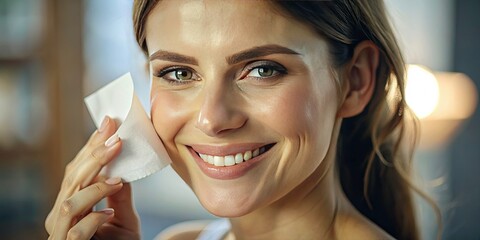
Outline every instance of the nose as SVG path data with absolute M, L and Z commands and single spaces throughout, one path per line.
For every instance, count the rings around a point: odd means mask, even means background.
M 231 132 L 244 126 L 247 120 L 246 116 L 240 109 L 240 104 L 236 97 L 229 91 L 219 88 L 218 88 L 205 91 L 203 102 L 198 113 L 198 117 L 196 123 L 196 127 L 209 136 L 218 136 L 227 132 Z

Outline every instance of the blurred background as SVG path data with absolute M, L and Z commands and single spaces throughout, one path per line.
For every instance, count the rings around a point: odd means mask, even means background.
M 134 40 L 131 18 L 132 0 L 90 0 L 74 1 L 52 0 L 0 0 L 0 239 L 46 239 L 43 222 L 54 201 L 62 178 L 65 165 L 73 158 L 95 129 L 83 103 L 83 98 L 102 86 L 126 72 L 131 72 L 135 82 L 135 87 L 144 107 L 148 110 L 149 86 L 145 59 Z M 444 224 L 443 239 L 480 239 L 480 173 L 480 114 L 477 102 L 480 83 L 480 0 L 385 0 L 407 60 L 410 66 L 407 99 L 420 116 L 422 127 L 420 145 L 415 157 L 418 184 L 435 198 L 442 210 Z M 214 218 L 203 210 L 194 196 L 177 175 L 169 168 L 153 176 L 133 183 L 136 206 L 142 218 L 143 239 L 151 239 L 165 227 L 182 220 Z M 418 200 L 418 212 L 422 227 L 422 234 L 425 239 L 434 239 L 437 228 L 433 211 L 423 201 Z

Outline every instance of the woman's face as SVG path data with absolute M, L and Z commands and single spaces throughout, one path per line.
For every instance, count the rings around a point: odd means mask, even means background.
M 241 216 L 279 200 L 294 189 L 301 191 L 300 186 L 320 165 L 325 158 L 330 145 L 338 106 L 336 85 L 331 72 L 326 42 L 305 25 L 275 12 L 269 4 L 263 1 L 195 1 L 163 0 L 153 9 L 148 18 L 146 32 L 152 74 L 151 111 L 154 126 L 172 159 L 172 166 L 193 190 L 204 207 L 215 215 L 227 217 Z

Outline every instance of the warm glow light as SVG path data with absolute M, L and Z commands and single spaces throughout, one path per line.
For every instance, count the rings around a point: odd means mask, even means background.
M 461 73 L 447 72 L 436 72 L 435 75 L 439 86 L 440 96 L 437 108 L 428 118 L 431 119 L 448 119 L 452 120 L 456 119 L 460 120 L 469 118 L 474 112 L 476 108 L 478 95 L 476 90 L 477 88 L 471 79 L 466 75 Z
M 472 115 L 475 111 L 478 99 L 477 88 L 473 82 L 469 77 L 462 73 L 444 72 L 437 72 L 433 73 L 426 68 L 416 65 L 409 65 L 407 68 L 407 75 L 405 91 L 405 100 L 409 106 L 420 120 L 420 136 L 419 147 L 423 149 L 437 148 L 443 146 L 449 142 L 455 134 L 462 123 Z
M 409 65 L 407 71 L 407 78 L 405 90 L 405 99 L 407 103 L 416 115 L 421 119 L 425 118 L 430 115 L 434 111 L 438 104 L 439 98 L 439 88 L 437 80 L 431 72 L 424 68 L 417 65 Z

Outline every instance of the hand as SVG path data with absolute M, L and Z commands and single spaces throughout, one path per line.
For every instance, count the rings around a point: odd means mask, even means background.
M 55 203 L 44 223 L 50 239 L 140 239 L 139 218 L 133 206 L 130 184 L 121 182 L 121 178 L 106 178 L 98 175 L 101 169 L 118 155 L 121 149 L 122 141 L 116 136 L 110 136 L 116 131 L 116 123 L 107 116 L 99 129 L 93 133 L 87 143 L 73 160 L 67 165 L 63 181 Z M 93 206 L 106 197 L 108 208 L 98 211 L 92 211 Z

